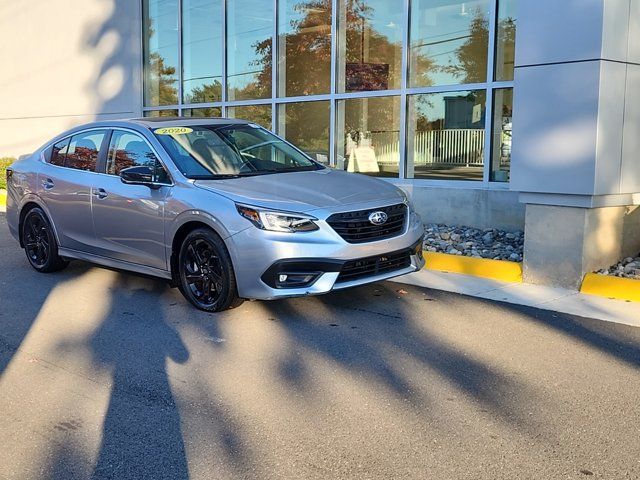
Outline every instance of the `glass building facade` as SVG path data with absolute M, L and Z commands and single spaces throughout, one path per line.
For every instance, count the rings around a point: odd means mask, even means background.
M 333 167 L 369 175 L 438 184 L 463 182 L 497 188 L 509 181 L 514 61 L 517 18 L 516 0 L 143 0 L 144 36 L 144 114 L 148 116 L 179 115 L 187 117 L 227 116 L 246 119 L 264 126 L 296 144 L 315 159 Z

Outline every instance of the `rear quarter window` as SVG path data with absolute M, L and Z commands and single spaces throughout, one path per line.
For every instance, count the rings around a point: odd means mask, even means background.
M 65 157 L 68 151 L 69 143 L 71 138 L 67 138 L 60 141 L 53 145 L 48 153 L 48 162 L 54 165 L 63 166 Z

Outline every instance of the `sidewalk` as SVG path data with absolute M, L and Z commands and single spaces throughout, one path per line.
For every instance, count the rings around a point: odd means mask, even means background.
M 540 309 L 554 311 L 628 325 L 640 327 L 640 303 L 628 302 L 583 294 L 570 290 L 559 288 L 537 285 L 504 282 L 466 275 L 428 270 L 422 270 L 415 273 L 393 279 L 394 282 L 403 283 L 497 301 L 534 307 Z

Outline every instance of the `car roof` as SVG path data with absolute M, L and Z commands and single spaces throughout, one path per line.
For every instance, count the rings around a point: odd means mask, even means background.
M 151 128 L 157 128 L 163 126 L 169 127 L 174 126 L 191 126 L 214 125 L 243 124 L 252 123 L 245 120 L 232 118 L 212 117 L 201 117 L 197 118 L 187 117 L 145 117 L 143 118 L 139 118 L 129 119 L 128 121 Z
M 39 150 L 43 149 L 65 137 L 72 135 L 87 129 L 127 127 L 142 130 L 146 129 L 151 130 L 162 127 L 181 126 L 200 126 L 223 125 L 244 125 L 253 123 L 246 120 L 232 118 L 212 117 L 200 117 L 196 118 L 188 117 L 145 117 L 140 118 L 104 120 L 87 123 L 75 126 L 57 135 L 45 143 Z

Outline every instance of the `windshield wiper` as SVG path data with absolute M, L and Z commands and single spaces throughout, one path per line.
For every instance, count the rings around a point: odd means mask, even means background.
M 242 176 L 241 174 L 212 174 L 210 175 L 189 175 L 188 178 L 195 180 L 212 180 L 221 179 L 238 178 Z

